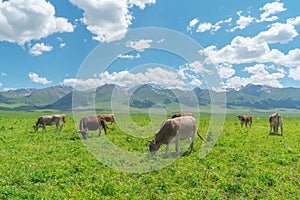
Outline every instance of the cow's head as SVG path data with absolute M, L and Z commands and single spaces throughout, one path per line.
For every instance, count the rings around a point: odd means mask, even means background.
M 82 130 L 77 132 L 80 133 L 82 135 L 83 139 L 87 140 L 85 139 L 87 139 L 87 135 L 86 131 Z
M 63 114 L 61 116 L 63 123 L 66 123 L 66 116 L 67 115 Z
M 157 144 L 155 140 L 156 139 L 153 139 L 148 142 L 150 142 L 149 146 L 149 150 L 151 154 L 155 154 L 157 152 L 160 147 L 161 146 Z
M 242 120 L 243 116 L 237 116 L 238 120 Z

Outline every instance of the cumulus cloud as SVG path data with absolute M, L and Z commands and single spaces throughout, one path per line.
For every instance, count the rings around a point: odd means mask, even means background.
M 276 1 L 274 2 L 265 4 L 264 6 L 259 9 L 259 10 L 264 11 L 260 16 L 260 20 L 258 20 L 258 22 L 269 21 L 274 21 L 278 19 L 278 17 L 273 14 L 276 14 L 282 12 L 286 10 L 286 8 L 284 8 L 284 4 L 280 2 Z
M 194 19 L 190 21 L 188 26 L 187 27 L 187 31 L 189 31 L 199 22 L 198 18 L 194 18 Z
M 3 91 L 9 91 L 16 90 L 16 88 L 3 88 Z
M 87 24 L 87 28 L 93 35 L 94 33 L 93 39 L 102 42 L 109 42 L 121 39 L 124 37 L 128 29 L 132 22 L 133 17 L 131 11 L 130 13 L 129 8 L 133 6 L 137 6 L 141 9 L 145 8 L 146 4 L 151 4 L 155 3 L 155 0 L 100 0 L 70 0 L 70 2 L 77 6 L 84 11 L 82 21 L 86 26 Z
M 141 9 L 143 10 L 146 6 L 146 4 L 155 4 L 156 2 L 156 0 L 128 0 L 128 4 L 131 6 L 133 6 L 133 5 L 137 6 Z
M 139 53 L 135 55 L 129 54 L 127 54 L 119 55 L 118 58 L 125 59 L 130 59 L 131 60 L 136 59 L 141 57 L 141 56 Z
M 231 78 L 226 81 L 226 87 L 231 88 L 239 88 L 243 86 L 245 86 L 249 84 L 260 85 L 265 85 L 273 87 L 277 87 L 281 88 L 282 86 L 279 79 L 283 78 L 285 75 L 284 71 L 283 73 L 278 71 L 277 72 L 273 72 L 267 71 L 272 68 L 273 68 L 273 66 L 269 66 L 262 64 L 256 64 L 256 65 L 248 67 L 247 67 L 243 70 L 251 74 L 250 77 L 242 77 L 236 76 Z
M 4 76 L 2 77 L 7 76 L 7 73 L 3 72 L 1 72 L 1 76 Z
M 69 85 L 73 85 L 75 87 L 79 89 L 90 89 L 98 87 L 105 84 L 116 84 L 122 86 L 130 87 L 141 84 L 155 84 L 164 86 L 170 88 L 185 88 L 189 86 L 200 86 L 202 83 L 200 79 L 196 75 L 188 74 L 187 69 L 178 71 L 163 68 L 159 67 L 149 68 L 142 72 L 134 72 L 126 71 L 114 72 L 110 73 L 106 71 L 100 74 L 95 77 L 87 79 L 81 79 L 71 78 L 63 80 L 63 84 Z
M 198 73 L 202 74 L 200 73 L 205 73 L 209 74 L 213 72 L 212 71 L 204 67 L 203 63 L 199 61 L 196 61 L 189 64 L 189 65 L 194 72 Z
M 235 30 L 240 29 L 240 30 L 244 29 L 252 23 L 255 19 L 254 17 L 248 16 L 244 16 L 242 15 L 242 11 L 241 11 L 237 12 L 237 13 L 239 17 L 239 18 L 236 22 L 237 26 L 231 29 L 230 28 L 230 32 L 234 32 Z
M 227 18 L 229 19 L 217 21 L 215 24 L 213 24 L 209 22 L 204 22 L 199 24 L 197 28 L 196 32 L 204 32 L 209 31 L 213 34 L 220 29 L 222 24 L 225 23 L 230 23 L 232 20 L 232 18 Z M 191 26 L 189 30 L 192 28 Z
M 300 81 L 300 66 L 299 66 L 295 68 L 291 68 L 289 71 L 289 75 L 287 76 L 295 80 Z
M 35 56 L 39 56 L 40 55 L 44 52 L 47 52 L 52 51 L 53 47 L 48 45 L 46 45 L 43 43 L 36 43 L 35 45 L 30 48 L 29 53 Z
M 128 41 L 126 44 L 127 47 L 130 47 L 136 50 L 136 51 L 140 51 L 141 52 L 145 50 L 146 49 L 151 47 L 151 42 L 152 44 L 153 40 L 147 39 L 141 39 L 137 41 Z
M 235 74 L 235 70 L 234 70 L 232 65 L 227 63 L 224 63 L 217 66 L 217 67 L 219 75 L 221 79 L 227 79 L 231 77 Z
M 28 75 L 28 76 L 32 82 L 36 83 L 40 83 L 44 85 L 52 83 L 52 81 L 50 81 L 43 77 L 39 77 L 39 75 L 33 72 L 30 72 Z
M 283 44 L 292 41 L 294 37 L 298 36 L 298 32 L 296 30 L 294 25 L 290 24 L 275 23 L 271 25 L 271 27 L 266 31 L 261 32 L 253 39 L 258 40 L 255 42 L 265 42 L 270 44 L 279 43 Z
M 267 62 L 273 62 L 279 64 L 284 64 L 288 63 L 293 64 L 289 61 L 293 58 L 299 61 L 298 55 L 300 52 L 296 50 L 294 51 L 290 51 L 289 55 L 285 55 L 277 49 L 270 49 L 269 44 L 275 44 L 277 43 L 282 44 L 287 43 L 293 40 L 298 34 L 295 28 L 292 24 L 276 23 L 270 26 L 268 30 L 260 32 L 260 33 L 253 37 L 248 37 L 236 36 L 231 42 L 231 43 L 218 50 L 215 46 L 210 46 L 200 51 L 201 54 L 205 54 L 210 56 L 217 63 L 225 63 L 236 64 L 256 62 L 264 63 Z M 208 58 L 205 62 L 209 62 Z
M 286 23 L 289 24 L 296 25 L 294 26 L 299 25 L 300 25 L 300 16 L 296 16 L 298 17 L 292 18 L 287 19 Z
M 54 33 L 69 32 L 73 32 L 74 29 L 71 23 L 69 23 L 67 19 L 62 17 L 55 17 L 55 9 L 53 5 L 49 2 L 44 0 L 11 0 L 9 1 L 0 1 L 0 41 L 6 41 L 14 43 L 21 45 L 32 40 L 38 40 L 46 37 Z

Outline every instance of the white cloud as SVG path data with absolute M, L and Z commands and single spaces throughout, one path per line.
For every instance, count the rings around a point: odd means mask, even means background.
M 31 72 L 28 74 L 28 75 L 31 81 L 35 83 L 40 83 L 45 85 L 48 84 L 52 83 L 52 81 L 48 81 L 47 79 L 43 77 L 39 77 L 39 75 L 35 73 Z
M 0 87 L 4 86 L 3 85 L 0 81 Z
M 74 30 L 73 26 L 68 22 L 66 18 L 58 17 L 55 16 L 55 9 L 53 5 L 49 2 L 44 0 L 11 0 L 9 1 L 0 1 L 0 41 L 6 41 L 14 43 L 18 43 L 20 45 L 24 45 L 24 43 L 33 40 L 38 40 L 46 37 L 54 33 L 69 32 L 73 32 Z
M 286 10 L 286 8 L 284 8 L 284 4 L 277 1 L 274 2 L 265 4 L 262 8 L 258 9 L 264 11 L 260 16 L 260 20 L 258 20 L 258 22 L 269 21 L 274 21 L 278 19 L 278 17 L 273 15 L 282 12 Z
M 287 19 L 287 24 L 291 24 L 297 26 L 295 25 L 300 25 L 300 16 L 295 17 L 297 18 L 291 18 Z
M 198 61 L 196 61 L 189 64 L 189 65 L 192 69 L 194 72 L 199 73 L 205 73 L 209 74 L 213 72 L 212 71 L 208 69 L 203 66 L 202 62 Z
M 194 18 L 194 19 L 190 21 L 188 26 L 187 27 L 187 31 L 189 31 L 199 22 L 198 18 Z
M 156 0 L 128 0 L 128 2 L 130 6 L 134 5 L 139 7 L 139 8 L 143 10 L 145 8 L 146 4 L 155 4 L 156 2 Z
M 1 76 L 7 76 L 7 73 L 3 72 L 1 72 Z
M 16 90 L 16 88 L 3 88 L 3 91 L 9 91 Z
M 276 72 L 273 73 L 267 70 L 271 69 L 276 67 L 272 66 L 268 66 L 263 64 L 256 64 L 253 66 L 247 67 L 243 70 L 248 73 L 252 75 L 249 77 L 242 77 L 236 76 L 231 78 L 226 81 L 226 87 L 229 88 L 239 88 L 248 84 L 261 85 L 265 85 L 273 87 L 277 87 L 281 88 L 282 86 L 279 79 L 281 79 L 285 77 L 285 72 L 280 72 L 280 69 Z
M 60 43 L 59 48 L 61 48 L 65 47 L 66 43 Z
M 217 50 L 216 46 L 210 46 L 200 51 L 199 53 L 209 55 L 213 59 L 215 63 L 223 63 L 236 64 L 257 62 L 262 63 L 271 62 L 282 65 L 288 64 L 294 66 L 295 66 L 295 62 L 300 63 L 300 51 L 296 50 L 292 50 L 286 55 L 276 49 L 270 49 L 269 44 L 274 44 L 278 43 L 282 44 L 287 43 L 293 40 L 298 34 L 293 24 L 289 24 L 276 23 L 271 25 L 268 30 L 260 32 L 260 33 L 253 37 L 248 37 L 236 36 L 231 42 L 231 43 L 218 50 Z M 208 58 L 205 62 L 209 62 Z
M 70 0 L 70 2 L 82 9 L 84 11 L 83 15 L 82 22 L 87 25 L 87 29 L 94 35 L 93 39 L 102 42 L 109 42 L 122 39 L 125 35 L 128 29 L 132 22 L 133 17 L 131 12 L 129 12 L 129 8 L 133 6 L 137 6 L 141 9 L 144 9 L 146 4 L 151 4 L 155 3 L 155 0 L 100 0 Z
M 295 80 L 300 81 L 300 66 L 299 66 L 295 68 L 291 68 L 289 71 L 289 75 L 287 76 Z
M 139 53 L 135 55 L 127 54 L 119 55 L 118 58 L 125 59 L 131 59 L 129 60 L 140 58 L 141 57 Z
M 130 47 L 136 50 L 141 52 L 145 50 L 146 48 L 150 48 L 151 47 L 151 43 L 154 41 L 147 39 L 140 39 L 142 40 L 134 41 L 130 41 L 125 44 L 127 45 L 125 46 Z
M 212 24 L 210 23 L 203 23 L 199 24 L 199 25 L 196 31 L 197 32 L 204 32 L 212 29 Z
M 234 32 L 235 30 L 240 29 L 240 30 L 244 29 L 252 23 L 252 22 L 256 19 L 250 16 L 242 16 L 242 12 L 240 11 L 238 12 L 237 13 L 239 17 L 239 18 L 236 22 L 237 26 L 231 29 L 230 28 L 230 32 Z
M 224 64 L 221 64 L 218 66 L 217 67 L 219 75 L 221 79 L 227 79 L 231 77 L 235 74 L 235 69 L 234 71 L 233 66 L 227 63 L 222 63 Z
M 63 80 L 63 84 L 68 85 L 72 85 L 78 89 L 90 89 L 98 87 L 105 84 L 116 84 L 122 86 L 131 87 L 135 85 L 144 84 L 149 84 L 147 83 L 162 85 L 169 88 L 185 88 L 189 86 L 200 86 L 202 83 L 197 76 L 193 76 L 185 73 L 182 77 L 178 71 L 174 71 L 169 69 L 165 69 L 160 67 L 153 68 L 149 68 L 143 72 L 137 72 L 135 73 L 127 71 L 115 72 L 110 73 L 106 71 L 102 73 L 95 77 L 88 79 L 80 79 L 72 78 Z M 184 79 L 189 78 L 189 81 Z
M 30 48 L 29 53 L 35 56 L 39 56 L 40 55 L 44 52 L 47 52 L 52 51 L 53 47 L 51 46 L 46 45 L 43 43 L 36 43 L 35 45 Z
M 270 44 L 279 43 L 283 44 L 292 41 L 294 37 L 298 36 L 298 32 L 296 30 L 294 25 L 290 24 L 275 23 L 271 25 L 271 27 L 266 31 L 260 32 L 254 39 L 258 41 L 256 42 L 266 42 Z
M 217 21 L 215 24 L 212 24 L 209 22 L 200 23 L 197 28 L 196 32 L 202 32 L 211 31 L 212 35 L 213 34 L 220 29 L 222 24 L 225 23 L 230 23 L 232 20 L 232 18 L 227 18 L 229 19 Z

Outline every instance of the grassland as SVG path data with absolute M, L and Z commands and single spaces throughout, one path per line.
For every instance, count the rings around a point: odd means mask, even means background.
M 63 128 L 62 132 L 55 133 L 55 127 L 48 127 L 47 132 L 39 131 L 33 135 L 32 126 L 40 113 L 0 113 L 0 158 L 1 162 L 0 175 L 0 199 L 300 199 L 300 118 L 290 117 L 284 119 L 285 132 L 284 136 L 268 135 L 269 129 L 266 116 L 254 117 L 253 128 L 241 128 L 235 116 L 227 116 L 222 132 L 216 145 L 205 158 L 200 158 L 198 153 L 202 143 L 197 137 L 194 150 L 190 155 L 182 156 L 162 169 L 145 173 L 127 173 L 112 168 L 100 162 L 88 151 L 77 132 L 72 115 L 68 115 L 67 123 Z M 134 152 L 147 153 L 148 137 L 134 137 L 127 135 L 118 125 L 108 126 L 112 127 L 105 136 L 117 146 L 128 151 Z M 203 115 L 199 119 L 199 130 L 205 137 L 209 124 L 209 115 Z M 133 122 L 141 126 L 147 126 L 150 122 L 148 115 L 132 115 Z M 171 159 L 169 158 L 161 158 L 159 153 L 155 158 L 149 158 L 149 162 L 153 162 L 153 159 Z M 90 138 L 97 138 L 97 133 L 91 133 Z M 174 153 L 174 145 L 169 150 Z M 152 129 L 158 131 L 159 126 Z M 154 133 L 149 128 L 149 134 Z M 161 152 L 165 151 L 163 146 Z

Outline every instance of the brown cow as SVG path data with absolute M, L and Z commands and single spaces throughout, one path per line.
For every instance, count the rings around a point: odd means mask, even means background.
M 246 115 L 244 116 L 236 116 L 239 118 L 237 119 L 241 121 L 241 126 L 242 128 L 244 123 L 247 128 L 248 123 L 251 128 L 252 124 L 252 116 L 250 115 Z
M 192 116 L 181 116 L 183 117 L 178 117 L 173 119 L 169 119 L 163 122 L 163 123 L 159 131 L 155 136 L 155 138 L 151 140 L 149 146 L 149 150 L 152 154 L 157 152 L 162 144 L 166 144 L 166 150 L 165 154 L 167 155 L 168 154 L 168 150 L 171 143 L 175 142 L 175 147 L 177 155 L 179 155 L 179 140 L 183 140 L 188 139 L 190 140 L 190 152 L 192 151 L 194 142 L 194 137 L 196 133 L 197 133 L 200 138 L 204 141 L 205 141 L 203 137 L 197 132 L 197 123 L 196 119 Z
M 107 127 L 106 122 L 104 117 L 103 116 L 98 114 L 99 115 L 93 116 L 87 116 L 83 117 L 80 121 L 79 129 L 78 133 L 81 133 L 83 138 L 86 139 L 87 139 L 87 131 L 90 130 L 99 130 L 99 137 L 101 134 L 102 127 L 104 130 L 106 135 Z
M 272 133 L 272 129 L 274 130 L 274 134 L 278 134 L 278 126 L 280 126 L 281 131 L 281 135 L 283 135 L 283 119 L 281 115 L 277 113 L 275 113 L 269 116 L 270 129 L 270 133 L 269 131 L 270 135 Z
M 58 128 L 60 132 L 61 131 L 63 124 L 66 123 L 66 115 L 64 114 L 57 114 L 53 115 L 48 115 L 39 117 L 37 122 L 36 123 L 35 127 L 34 125 L 35 132 L 37 131 L 39 127 L 42 127 L 44 132 L 45 130 L 46 132 L 46 125 L 56 125 L 56 132 L 58 132 Z
M 115 124 L 115 121 L 114 114 L 103 114 L 101 115 L 105 118 L 106 122 L 111 122 L 111 126 L 114 122 Z
M 186 116 L 194 116 L 193 113 L 187 112 L 183 112 L 185 113 L 177 113 L 173 115 L 172 114 L 172 119 L 177 117 Z

